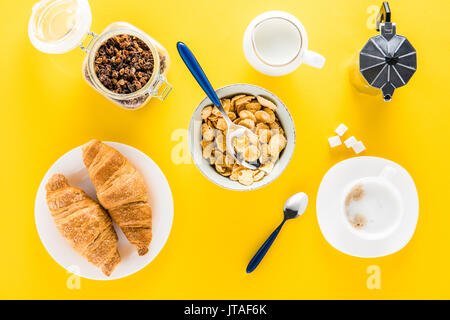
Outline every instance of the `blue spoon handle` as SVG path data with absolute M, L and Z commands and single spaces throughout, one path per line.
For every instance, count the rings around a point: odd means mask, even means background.
M 252 259 L 248 265 L 246 271 L 248 273 L 250 273 L 256 269 L 256 268 L 264 257 L 271 246 L 278 235 L 285 222 L 285 219 L 275 230 L 264 243 Z
M 221 105 L 220 101 L 211 84 L 205 74 L 200 65 L 193 54 L 187 46 L 182 42 L 177 42 L 177 48 L 180 55 L 186 65 L 196 80 L 215 106 L 219 107 Z

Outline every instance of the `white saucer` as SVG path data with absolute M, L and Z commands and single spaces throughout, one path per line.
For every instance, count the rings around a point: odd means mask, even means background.
M 355 157 L 341 162 L 332 167 L 325 175 L 319 187 L 316 203 L 318 223 L 325 238 L 334 248 L 348 255 L 364 258 L 372 258 L 385 256 L 399 251 L 409 242 L 413 235 L 417 224 L 419 211 L 419 201 L 417 191 L 413 180 L 405 169 L 392 161 L 376 157 Z M 405 210 L 403 218 L 398 228 L 389 237 L 379 240 L 365 240 L 358 237 L 349 231 L 340 215 L 342 190 L 352 181 L 361 178 L 371 176 L 378 176 L 382 169 L 388 165 L 400 171 L 391 181 L 399 188 Z
M 143 176 L 149 191 L 149 202 L 152 209 L 152 240 L 147 254 L 143 256 L 138 256 L 135 247 L 131 245 L 118 227 L 114 225 L 119 239 L 118 248 L 122 260 L 109 277 L 105 276 L 100 269 L 91 264 L 74 250 L 62 236 L 57 229 L 47 206 L 45 186 L 51 176 L 56 173 L 61 173 L 67 177 L 71 185 L 81 188 L 92 198 L 96 200 L 95 189 L 91 182 L 86 168 L 83 164 L 81 146 L 70 151 L 57 160 L 44 176 L 37 193 L 35 204 L 35 220 L 38 233 L 43 244 L 53 259 L 69 272 L 85 278 L 96 280 L 111 280 L 125 277 L 138 271 L 150 263 L 158 254 L 166 243 L 171 229 L 173 218 L 173 200 L 169 185 L 164 175 L 157 165 L 147 155 L 136 149 L 120 143 L 106 142 L 127 157 Z

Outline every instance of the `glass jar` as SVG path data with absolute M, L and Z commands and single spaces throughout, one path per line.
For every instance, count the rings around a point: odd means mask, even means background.
M 61 54 L 79 47 L 87 53 L 83 63 L 82 71 L 84 79 L 98 92 L 116 104 L 126 109 L 137 109 L 143 106 L 153 97 L 164 100 L 173 88 L 168 82 L 166 76 L 171 63 L 167 50 L 157 41 L 139 29 L 125 22 L 117 22 L 110 25 L 98 35 L 90 31 L 92 20 L 91 11 L 87 0 L 42 0 L 33 7 L 28 29 L 31 42 L 38 50 L 46 53 Z M 95 66 L 96 56 L 99 49 L 107 40 L 120 35 L 129 35 L 141 40 L 149 49 L 153 58 L 153 70 L 149 79 L 140 89 L 133 92 L 124 94 L 113 92 L 104 86 L 97 75 Z

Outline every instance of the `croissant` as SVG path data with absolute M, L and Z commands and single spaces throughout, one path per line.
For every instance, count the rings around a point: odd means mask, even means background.
M 152 216 L 151 209 L 148 203 L 148 197 L 147 188 L 141 174 L 123 155 L 113 148 L 97 140 L 93 140 L 83 146 L 83 160 L 88 170 L 91 180 L 95 187 L 100 204 L 107 210 L 112 218 L 121 229 L 127 238 L 137 249 L 139 255 L 145 255 L 148 251 L 148 247 L 152 238 Z
M 100 268 L 105 275 L 109 276 L 120 261 L 120 256 L 117 248 L 118 242 L 118 238 L 112 224 L 112 220 L 102 207 L 88 196 L 84 191 L 78 188 L 70 186 L 65 176 L 61 174 L 55 174 L 49 180 L 46 186 L 47 194 L 47 203 L 50 211 L 58 230 L 76 251 L 87 259 L 91 263 Z

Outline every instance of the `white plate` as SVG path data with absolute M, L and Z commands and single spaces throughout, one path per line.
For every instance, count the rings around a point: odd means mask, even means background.
M 417 224 L 419 211 L 419 201 L 417 191 L 413 180 L 407 171 L 399 165 L 389 160 L 375 157 L 356 157 L 339 162 L 327 172 L 320 185 L 316 202 L 318 223 L 325 238 L 334 248 L 349 255 L 365 258 L 372 258 L 385 256 L 399 251 L 409 242 L 413 235 Z M 383 168 L 388 165 L 399 170 L 398 175 L 391 180 L 399 188 L 405 210 L 404 215 L 399 227 L 389 237 L 379 240 L 364 240 L 349 231 L 340 215 L 340 211 L 342 191 L 351 181 L 370 176 L 378 176 Z
M 100 269 L 91 264 L 74 250 L 62 236 L 57 229 L 47 205 L 45 186 L 51 176 L 56 173 L 60 173 L 66 176 L 71 186 L 82 188 L 91 198 L 96 199 L 95 190 L 82 159 L 81 146 L 70 151 L 57 160 L 44 176 L 37 193 L 35 205 L 35 222 L 42 243 L 54 260 L 67 270 L 82 277 L 95 280 L 111 280 L 126 277 L 140 270 L 150 263 L 158 254 L 165 244 L 169 236 L 173 219 L 173 200 L 169 185 L 164 175 L 155 162 L 139 150 L 123 144 L 111 142 L 105 142 L 120 152 L 138 169 L 143 176 L 149 191 L 149 201 L 152 211 L 152 240 L 149 247 L 149 252 L 143 256 L 139 256 L 134 246 L 130 244 L 120 229 L 114 224 L 119 240 L 118 249 L 122 260 L 109 277 L 105 276 Z

